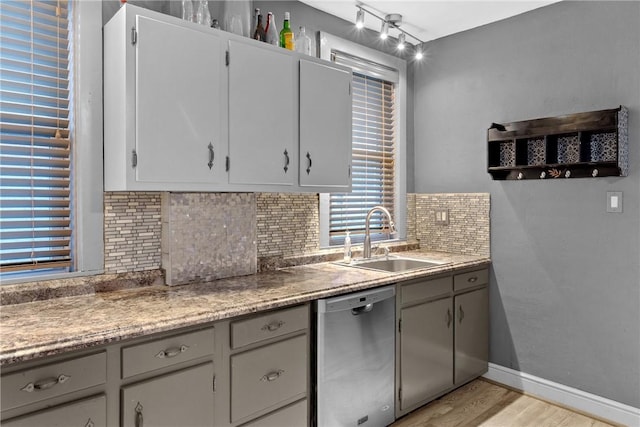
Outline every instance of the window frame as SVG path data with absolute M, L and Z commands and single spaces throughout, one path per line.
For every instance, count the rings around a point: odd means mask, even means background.
M 102 37 L 102 2 L 91 1 L 69 0 L 72 5 L 72 25 L 69 42 L 72 46 L 72 66 L 70 70 L 70 86 L 73 92 L 70 115 L 71 164 L 72 234 L 72 267 L 70 272 L 39 271 L 35 270 L 2 274 L 2 285 L 85 276 L 104 273 L 103 152 L 103 146 Z
M 362 60 L 364 62 L 372 62 L 397 71 L 396 75 L 379 70 L 374 73 L 368 70 L 358 70 L 359 73 L 365 73 L 377 78 L 389 81 L 395 84 L 396 112 L 397 133 L 396 146 L 394 202 L 395 217 L 393 219 L 396 225 L 397 235 L 395 239 L 385 240 L 381 242 L 400 241 L 406 241 L 407 235 L 406 183 L 407 179 L 406 136 L 407 101 L 407 65 L 405 60 L 321 31 L 319 35 L 320 44 L 319 55 L 321 59 L 331 61 L 332 53 L 337 51 Z M 338 248 L 338 245 L 330 245 L 329 228 L 329 193 L 320 193 L 319 219 L 320 231 L 320 249 Z

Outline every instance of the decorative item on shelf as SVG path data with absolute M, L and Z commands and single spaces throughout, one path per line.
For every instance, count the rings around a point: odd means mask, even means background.
M 504 142 L 500 144 L 500 166 L 511 166 L 511 167 L 515 166 L 515 162 L 516 158 L 515 153 L 515 144 L 512 142 Z
M 591 161 L 597 162 L 616 161 L 617 157 L 617 136 L 615 132 L 608 132 L 604 133 L 596 133 L 592 134 L 590 139 Z
M 563 164 L 578 163 L 580 160 L 580 142 L 577 134 L 570 136 L 564 136 L 558 137 L 557 148 L 557 159 L 558 163 Z
M 209 8 L 208 4 L 208 0 L 199 0 L 198 4 L 198 8 L 196 16 L 196 20 L 198 24 L 203 25 L 210 27 L 212 22 Z
M 190 22 L 194 22 L 194 13 L 193 4 L 191 0 L 182 0 L 182 19 Z
M 562 170 L 553 168 L 555 169 L 551 169 L 548 171 L 550 176 L 553 178 L 560 178 L 558 177 L 562 176 Z
M 527 142 L 527 165 L 542 165 L 546 163 L 546 153 L 545 142 L 543 138 L 537 138 L 533 139 L 529 139 Z
M 306 35 L 305 27 L 301 26 L 298 34 L 295 40 L 295 50 L 306 55 L 311 55 L 311 38 Z
M 265 41 L 266 37 L 265 29 L 264 28 L 262 22 L 262 16 L 259 12 L 259 9 L 256 9 L 257 13 L 256 20 L 256 24 L 253 35 L 253 39 L 261 41 Z
M 267 22 L 265 30 L 265 42 L 277 46 L 279 43 L 279 34 L 276 27 L 274 16 L 272 12 L 268 12 L 267 17 Z
M 290 27 L 290 12 L 285 12 L 284 16 L 283 27 L 279 35 L 279 43 L 280 47 L 290 50 L 294 50 L 294 36 L 293 32 Z
M 251 37 L 252 35 L 251 13 L 253 9 L 251 0 L 223 0 L 215 3 L 219 5 L 219 20 L 223 30 L 246 37 Z

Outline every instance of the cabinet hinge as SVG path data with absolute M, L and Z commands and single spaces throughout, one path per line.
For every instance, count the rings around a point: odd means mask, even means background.
M 225 53 L 225 60 L 226 66 L 229 66 L 230 62 L 230 52 L 227 50 Z
M 135 27 L 132 27 L 131 30 L 131 44 L 134 45 L 137 43 L 137 31 Z
M 137 168 L 138 158 L 136 150 L 132 150 L 132 168 Z
M 226 172 L 229 172 L 230 168 L 230 157 L 228 156 L 226 156 Z
M 216 377 L 214 374 L 213 378 L 212 385 L 213 392 L 216 392 Z

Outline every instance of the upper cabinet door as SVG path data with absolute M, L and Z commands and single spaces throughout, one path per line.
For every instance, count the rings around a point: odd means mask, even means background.
M 350 191 L 351 183 L 350 173 L 352 138 L 352 103 L 350 86 L 352 78 L 351 72 L 334 66 L 300 59 L 300 185 L 323 187 L 338 191 Z
M 252 41 L 246 42 L 231 40 L 229 44 L 230 59 L 229 64 L 229 122 L 230 162 L 229 178 L 231 184 L 288 185 L 296 185 L 298 102 L 297 104 L 295 59 L 288 51 L 275 49 L 268 46 L 258 46 Z
M 136 68 L 136 147 L 137 157 L 136 180 L 145 182 L 170 183 L 227 183 L 225 164 L 228 149 L 222 127 L 225 107 L 222 92 L 224 73 L 223 60 L 224 56 L 223 43 L 215 32 L 203 32 L 159 21 L 142 16 L 137 16 Z

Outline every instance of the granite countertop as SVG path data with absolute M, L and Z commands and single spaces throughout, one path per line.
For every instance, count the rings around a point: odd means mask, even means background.
M 447 263 L 427 270 L 418 270 L 402 273 L 389 273 L 350 267 L 328 262 L 287 268 L 257 274 L 173 287 L 158 285 L 111 290 L 11 305 L 3 305 L 0 309 L 1 340 L 0 345 L 0 366 L 92 347 L 128 339 L 233 317 L 264 310 L 272 309 L 420 277 L 426 277 L 463 268 L 487 266 L 491 260 L 487 257 L 420 251 L 402 252 L 402 256 L 442 261 Z

